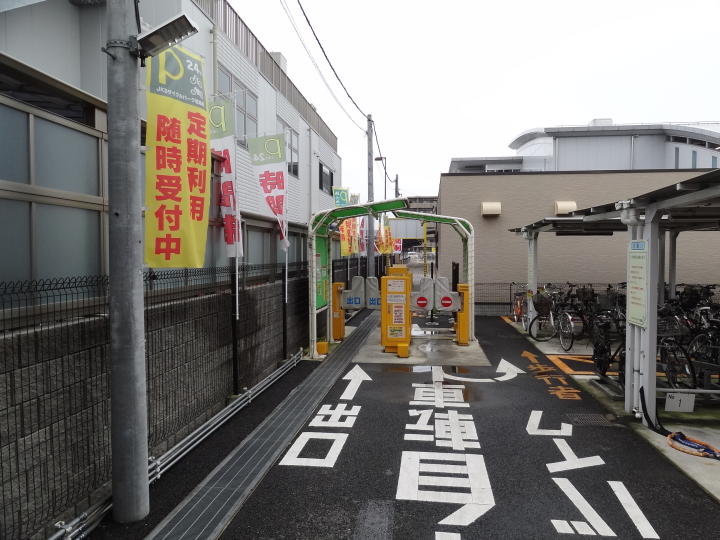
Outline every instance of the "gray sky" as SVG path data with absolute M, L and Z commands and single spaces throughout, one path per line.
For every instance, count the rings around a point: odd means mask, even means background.
M 720 73 L 716 35 L 720 21 L 720 3 L 716 0 L 603 0 L 492 1 L 482 0 L 355 0 L 300 0 L 329 57 L 349 91 L 364 112 L 372 114 L 391 177 L 399 173 L 402 195 L 433 195 L 452 157 L 514 155 L 507 145 L 519 133 L 533 127 L 588 123 L 592 118 L 611 117 L 617 122 L 702 121 L 720 120 L 717 102 Z M 338 137 L 343 166 L 343 184 L 364 198 L 367 193 L 367 152 L 365 135 L 341 110 L 322 81 L 292 27 L 280 0 L 231 0 L 236 10 L 267 49 L 281 51 L 288 60 L 288 74 Z M 296 24 L 331 87 L 353 119 L 365 128 L 365 121 L 334 78 L 295 0 L 285 0 Z M 383 198 L 382 169 L 375 164 L 375 199 Z

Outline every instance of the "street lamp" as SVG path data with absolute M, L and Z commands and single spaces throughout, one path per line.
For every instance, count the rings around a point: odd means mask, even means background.
M 387 200 L 387 180 L 388 176 L 387 171 L 387 166 L 386 157 L 379 156 L 374 158 L 375 161 L 382 161 L 383 163 L 384 175 L 384 200 Z

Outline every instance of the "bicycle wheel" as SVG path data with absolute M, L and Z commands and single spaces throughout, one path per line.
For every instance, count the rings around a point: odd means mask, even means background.
M 593 344 L 593 352 L 592 359 L 596 373 L 601 376 L 605 376 L 609 368 L 611 351 L 607 343 L 601 340 L 596 340 Z
M 529 322 L 527 310 L 527 304 L 526 302 L 522 302 L 521 317 L 521 321 L 523 329 L 523 330 L 528 331 L 529 326 Z
M 664 366 L 665 372 L 669 385 L 673 388 L 695 388 L 697 383 L 694 367 L 685 350 L 673 339 L 665 338 L 660 342 L 659 351 L 660 361 Z
M 555 326 L 553 323 L 552 316 L 538 315 L 533 318 L 530 324 L 528 330 L 529 335 L 534 339 L 541 342 L 550 340 L 554 336 L 556 331 Z
M 559 333 L 559 339 L 562 349 L 567 352 L 572 348 L 574 341 L 574 330 L 572 317 L 570 313 L 565 312 L 559 315 L 558 319 Z
M 688 355 L 691 361 L 708 362 L 713 362 L 713 349 L 711 339 L 709 335 L 705 333 L 700 333 L 693 338 L 687 348 Z

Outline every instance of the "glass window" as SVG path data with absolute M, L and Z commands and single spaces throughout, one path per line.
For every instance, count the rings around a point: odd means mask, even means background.
M 718 160 L 717 156 L 712 156 L 712 163 L 711 167 L 713 168 L 717 168 L 718 164 Z
M 218 87 L 217 91 L 222 94 L 229 95 L 232 91 L 232 81 L 230 76 L 224 69 L 218 69 Z
M 5 199 L 0 199 L 0 245 L 3 251 L 2 263 L 0 265 L 0 282 L 31 279 L 30 224 L 30 203 Z
M 328 194 L 332 195 L 333 179 L 333 172 L 326 166 L 320 162 L 319 165 L 319 189 Z
M 264 251 L 263 246 L 263 233 L 260 229 L 248 228 L 247 231 L 247 248 L 245 253 L 245 257 L 248 264 L 263 264 L 263 255 Z
M 25 183 L 29 183 L 29 156 L 28 133 L 28 115 L 6 106 L 0 105 L 0 143 L 0 179 Z
M 247 97 L 246 109 L 247 113 L 257 119 L 257 98 L 248 92 Z
M 96 275 L 100 274 L 100 212 L 60 206 L 37 204 L 37 228 L 35 238 L 38 248 L 36 277 L 41 279 L 45 278 Z
M 254 119 L 247 115 L 246 120 L 246 137 L 257 137 L 257 123 Z
M 244 145 L 245 143 L 245 117 L 244 113 L 239 109 L 235 109 L 235 127 L 236 135 L 238 142 Z
M 675 147 L 674 150 L 674 167 L 675 169 L 679 169 L 679 147 Z
M 693 169 L 697 168 L 697 151 L 692 151 L 692 162 L 691 166 Z
M 287 167 L 288 173 L 296 177 L 298 176 L 299 170 L 299 153 L 298 149 L 299 139 L 298 133 L 291 128 L 282 119 L 278 118 L 278 130 L 284 134 L 285 140 L 285 146 Z
M 56 189 L 83 193 L 94 195 L 98 195 L 98 146 L 96 137 L 36 117 L 35 122 L 35 142 L 36 180 L 38 185 Z

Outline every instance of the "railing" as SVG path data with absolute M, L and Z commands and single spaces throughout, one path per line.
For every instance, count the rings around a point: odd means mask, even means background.
M 239 49 L 293 106 L 320 136 L 337 152 L 337 138 L 313 107 L 298 89 L 226 0 L 193 0 L 198 7 L 210 18 Z
M 107 303 L 108 277 L 100 276 L 19 282 L 0 282 L 0 497 L 0 539 L 26 538 L 38 534 L 62 512 L 83 510 L 85 502 L 103 497 L 110 474 L 109 312 Z M 284 265 L 244 265 L 240 266 L 239 321 L 235 322 L 235 267 L 146 271 L 145 276 L 145 330 L 150 448 L 157 456 L 224 406 L 228 396 L 265 378 L 283 357 L 283 344 L 290 352 L 307 345 L 307 262 L 288 265 L 289 298 L 287 319 L 283 319 Z

